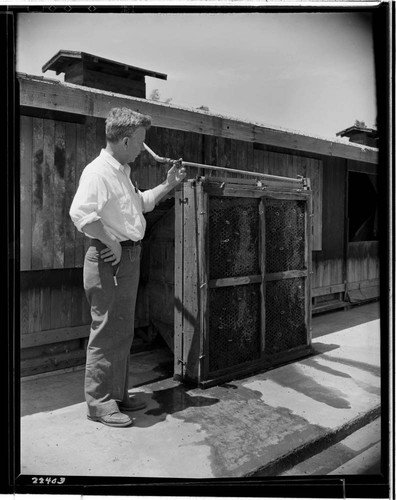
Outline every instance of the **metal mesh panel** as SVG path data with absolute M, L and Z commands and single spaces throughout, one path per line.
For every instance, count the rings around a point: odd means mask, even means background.
M 288 200 L 269 200 L 266 205 L 265 212 L 266 234 L 266 273 L 272 273 L 293 270 L 302 270 L 305 266 L 304 252 L 305 246 L 304 236 L 305 234 L 305 214 L 306 206 L 304 201 Z
M 212 279 L 245 276 L 255 274 L 260 274 L 259 254 L 258 250 L 259 232 L 259 214 L 258 210 L 259 200 L 233 197 L 211 197 L 209 203 L 209 278 Z
M 293 278 L 276 281 L 267 282 L 265 295 L 266 303 L 265 321 L 266 325 L 265 342 L 265 353 L 269 354 L 273 354 L 287 350 L 299 346 L 306 345 L 307 341 L 307 334 L 305 320 L 305 278 Z
M 259 357 L 260 349 L 261 314 L 261 303 L 260 284 L 251 284 L 235 287 L 223 287 L 210 289 L 209 294 L 210 311 L 209 326 L 210 335 L 209 340 L 209 370 L 213 371 L 234 366 L 247 361 L 253 360 Z

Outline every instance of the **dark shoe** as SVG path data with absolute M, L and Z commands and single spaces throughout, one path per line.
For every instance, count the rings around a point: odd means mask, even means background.
M 116 427 L 126 427 L 132 425 L 133 421 L 130 417 L 119 412 L 115 412 L 102 416 L 91 416 L 87 415 L 88 420 L 99 422 L 109 426 Z
M 132 411 L 136 411 L 145 408 L 148 404 L 142 400 L 139 396 L 135 395 L 131 397 L 130 396 L 128 403 L 120 403 L 118 408 L 122 411 L 127 411 L 125 412 Z

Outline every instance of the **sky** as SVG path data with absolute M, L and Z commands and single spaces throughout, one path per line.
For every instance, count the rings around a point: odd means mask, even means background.
M 16 48 L 16 71 L 63 80 L 63 76 L 49 70 L 43 75 L 41 68 L 59 49 L 81 51 L 127 64 L 167 74 L 167 81 L 146 76 L 147 98 L 155 88 L 159 90 L 161 100 L 172 99 L 172 105 L 190 108 L 207 106 L 212 113 L 325 138 L 335 138 L 337 132 L 353 125 L 356 120 L 364 121 L 369 128 L 375 124 L 377 112 L 376 108 L 374 58 L 370 14 L 341 12 L 337 13 L 223 13 L 211 14 L 202 12 L 197 14 L 129 13 L 23 13 L 18 16 Z

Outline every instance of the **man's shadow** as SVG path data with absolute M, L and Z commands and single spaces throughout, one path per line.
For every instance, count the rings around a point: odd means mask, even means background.
M 188 388 L 181 384 L 175 387 L 154 391 L 150 394 L 142 395 L 148 404 L 147 408 L 135 416 L 135 421 L 134 426 L 144 428 L 149 427 L 165 420 L 168 415 L 175 414 L 191 407 L 201 407 L 214 405 L 220 400 L 216 398 L 191 395 L 188 392 Z M 158 406 L 153 408 L 153 400 Z

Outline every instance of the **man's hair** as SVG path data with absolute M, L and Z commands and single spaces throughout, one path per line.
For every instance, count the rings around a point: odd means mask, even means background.
M 126 137 L 131 137 L 138 127 L 143 127 L 147 130 L 151 124 L 151 117 L 131 110 L 128 108 L 122 107 L 124 108 L 115 108 L 111 109 L 106 119 L 106 126 L 105 130 L 106 134 L 106 141 L 114 143 L 119 141 Z

